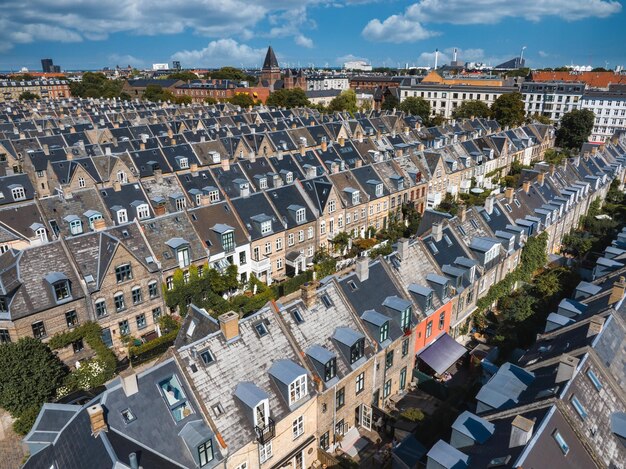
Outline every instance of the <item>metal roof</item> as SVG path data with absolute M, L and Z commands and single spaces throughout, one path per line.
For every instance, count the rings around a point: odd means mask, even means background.
M 269 369 L 268 373 L 276 379 L 284 384 L 289 385 L 299 377 L 307 374 L 306 370 L 289 359 L 276 360 Z
M 253 410 L 260 402 L 269 398 L 268 394 L 264 391 L 251 382 L 241 382 L 236 386 L 234 394 L 240 401 Z

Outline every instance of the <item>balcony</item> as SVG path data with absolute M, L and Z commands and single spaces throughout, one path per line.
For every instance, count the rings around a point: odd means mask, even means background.
M 271 262 L 268 256 L 258 260 L 251 259 L 251 268 L 253 273 L 258 276 L 270 269 Z
M 259 444 L 264 445 L 271 441 L 275 436 L 275 424 L 273 420 L 268 417 L 268 424 L 262 427 L 260 426 L 255 426 L 255 431 Z

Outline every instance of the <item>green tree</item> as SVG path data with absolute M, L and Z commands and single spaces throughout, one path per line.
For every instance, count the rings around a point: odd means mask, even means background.
M 40 406 L 46 401 L 51 399 L 62 382 L 67 373 L 65 366 L 51 351 L 45 343 L 33 338 L 23 338 L 16 342 L 0 345 L 0 407 L 7 409 L 15 418 L 35 406 Z
M 167 79 L 173 79 L 187 81 L 196 80 L 199 78 L 195 73 L 188 71 L 180 71 L 167 75 Z
M 391 111 L 398 108 L 399 104 L 399 100 L 393 95 L 388 95 L 384 100 L 381 107 L 382 110 L 387 110 Z
M 19 99 L 22 100 L 28 101 L 40 99 L 40 97 L 38 94 L 28 91 L 24 91 L 19 95 Z
M 406 97 L 399 106 L 400 110 L 408 114 L 416 116 L 420 116 L 424 122 L 428 120 L 430 116 L 431 110 L 430 103 L 422 98 L 420 97 Z
M 208 97 L 204 99 L 204 101 L 206 104 L 213 105 L 217 104 L 218 102 L 215 98 L 211 97 Z
M 528 117 L 529 122 L 533 122 L 534 121 L 538 122 L 542 124 L 549 125 L 552 123 L 550 118 L 547 116 L 537 113 L 535 113 Z
M 503 126 L 517 127 L 523 124 L 525 119 L 524 103 L 522 93 L 517 92 L 500 95 L 494 102 L 491 107 L 491 116 Z
M 238 93 L 228 100 L 232 104 L 243 108 L 247 108 L 255 105 L 255 101 L 251 96 L 246 93 Z
M 603 67 L 596 67 L 591 70 L 593 72 L 607 72 L 608 70 Z
M 103 73 L 85 72 L 80 82 L 74 82 L 70 83 L 70 90 L 73 96 L 84 97 L 93 97 L 114 98 L 131 99 L 128 95 L 122 92 L 124 80 L 109 80 Z
M 169 101 L 176 102 L 176 97 L 168 90 L 164 89 L 159 85 L 151 84 L 146 87 L 143 95 L 143 99 L 154 102 L 161 101 Z
M 174 102 L 177 104 L 191 104 L 193 101 L 192 97 L 187 95 L 181 95 L 183 96 L 178 96 L 174 98 Z
M 293 89 L 281 89 L 271 93 L 266 102 L 268 106 L 284 107 L 288 108 L 301 107 L 306 107 L 310 105 L 310 103 L 304 91 L 298 87 Z
M 557 130 L 556 135 L 556 142 L 557 146 L 578 150 L 588 139 L 594 126 L 595 114 L 590 110 L 584 109 L 582 110 L 574 110 L 564 114 L 561 120 L 560 126 Z
M 445 117 L 439 114 L 438 114 L 426 121 L 428 126 L 430 127 L 434 127 L 443 125 L 446 121 Z
M 257 85 L 258 81 L 255 76 L 246 74 L 245 72 L 237 68 L 228 66 L 227 67 L 223 67 L 218 70 L 212 71 L 209 74 L 210 77 L 214 79 L 225 79 L 235 81 L 248 81 L 251 86 Z
M 534 310 L 533 308 L 536 302 L 535 298 L 529 295 L 521 292 L 517 294 L 506 296 L 500 300 L 499 307 L 502 319 L 506 322 L 511 322 L 518 323 L 524 321 L 534 314 Z
M 357 103 L 356 94 L 354 90 L 350 89 L 344 91 L 338 96 L 334 98 L 330 102 L 328 107 L 329 111 L 334 112 L 349 111 L 347 112 L 353 113 L 357 112 Z
M 457 119 L 462 118 L 469 118 L 473 117 L 484 118 L 488 118 L 490 115 L 490 110 L 488 105 L 482 101 L 478 100 L 470 100 L 460 103 L 462 104 L 453 110 L 452 116 Z

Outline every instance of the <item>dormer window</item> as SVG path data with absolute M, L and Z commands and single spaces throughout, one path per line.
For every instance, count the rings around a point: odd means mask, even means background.
M 57 303 L 65 301 L 71 299 L 71 293 L 70 282 L 68 278 L 62 273 L 58 272 L 52 272 L 45 276 L 45 280 L 51 285 L 54 296 Z
M 140 204 L 142 205 L 138 205 L 136 209 L 137 213 L 137 219 L 142 220 L 150 217 L 149 207 L 148 204 Z
M 94 222 L 103 218 L 101 214 L 101 213 L 94 211 L 90 212 L 86 212 L 85 215 L 87 216 L 90 229 L 92 229 L 93 231 L 94 226 Z
M 35 234 L 38 239 L 43 243 L 45 243 L 48 241 L 46 229 L 42 227 L 39 227 L 41 228 L 36 229 Z
M 267 178 L 264 177 L 259 179 L 259 185 L 260 189 L 267 189 L 268 185 L 267 182 Z
M 209 199 L 211 203 L 214 203 L 219 201 L 220 199 L 218 190 L 214 190 L 209 192 Z
M 233 231 L 229 231 L 222 234 L 221 237 L 222 246 L 225 252 L 231 252 L 235 250 L 235 244 L 234 233 Z
M 327 382 L 332 379 L 336 376 L 336 358 L 333 357 L 325 364 L 324 369 L 324 381 Z
M 355 205 L 359 204 L 360 202 L 360 191 L 357 190 L 357 191 L 352 192 L 352 204 Z
M 116 212 L 118 224 L 123 224 L 128 222 L 128 218 L 126 209 L 120 209 Z
M 254 422 L 255 426 L 262 427 L 267 427 L 269 420 L 269 403 L 267 400 L 263 400 L 255 407 L 254 412 Z
M 353 364 L 361 358 L 363 357 L 364 353 L 364 338 L 360 339 L 350 347 L 350 364 Z
M 181 196 L 182 197 L 177 197 L 175 200 L 176 210 L 179 211 L 183 211 L 186 206 L 186 202 L 185 198 Z
M 389 335 L 389 322 L 385 322 L 380 328 L 380 341 L 381 343 L 387 340 Z
M 293 173 L 291 172 L 287 172 L 285 178 L 287 184 L 292 183 L 293 181 Z
M 179 168 L 181 169 L 185 169 L 189 168 L 189 165 L 188 158 L 184 157 L 180 157 L 178 158 Z
M 73 235 L 77 235 L 83 233 L 82 222 L 80 219 L 76 218 L 72 219 L 69 223 L 70 229 L 70 233 Z
M 428 311 L 432 309 L 433 297 L 433 293 L 432 291 L 426 296 L 425 301 L 425 310 Z
M 306 210 L 303 208 L 301 208 L 296 211 L 296 222 L 298 223 L 302 223 L 306 222 Z
M 377 197 L 381 197 L 383 194 L 383 184 L 381 183 L 375 185 L 375 193 Z
M 289 405 L 291 405 L 298 401 L 307 395 L 307 375 L 303 375 L 299 377 L 289 385 Z
M 409 307 L 402 312 L 401 321 L 401 326 L 404 331 L 410 327 L 411 319 L 411 308 Z
M 17 185 L 11 188 L 11 190 L 12 196 L 14 200 L 14 201 L 18 201 L 26 199 L 24 187 L 20 185 Z
M 190 263 L 189 247 L 187 246 L 182 246 L 184 247 L 179 247 L 176 252 L 177 252 L 177 256 L 179 267 L 182 268 L 187 267 Z
M 268 221 L 263 221 L 261 224 L 261 234 L 264 235 L 268 234 L 272 232 L 272 225 L 270 220 L 266 220 Z
M 199 466 L 203 467 L 207 464 L 214 459 L 214 454 L 212 444 L 212 440 L 210 439 L 205 442 L 199 445 L 197 449 L 198 449 Z

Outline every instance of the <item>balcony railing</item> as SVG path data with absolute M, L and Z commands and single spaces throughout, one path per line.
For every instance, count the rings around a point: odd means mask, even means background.
M 256 426 L 255 429 L 257 440 L 261 445 L 264 445 L 274 438 L 275 434 L 275 424 L 273 420 L 268 417 L 268 421 L 267 425 L 261 426 Z
M 263 272 L 269 270 L 271 263 L 271 262 L 269 257 L 264 257 L 263 259 L 257 260 L 252 259 L 251 261 L 251 265 L 252 271 L 256 274 L 254 275 L 259 275 Z

